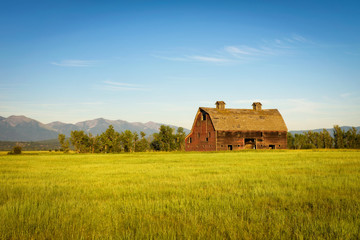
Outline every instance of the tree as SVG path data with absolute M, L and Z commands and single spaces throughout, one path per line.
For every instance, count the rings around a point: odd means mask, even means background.
M 348 148 L 355 149 L 356 147 L 356 143 L 357 131 L 355 127 L 352 127 L 352 128 L 348 130 L 345 134 L 345 144 L 346 148 Z
M 100 140 L 101 144 L 100 148 L 102 152 L 107 153 L 117 152 L 121 152 L 121 148 L 120 133 L 116 132 L 113 127 L 112 125 L 109 125 L 108 129 L 103 133 L 100 136 Z
M 139 136 L 137 132 L 133 132 L 133 141 L 134 139 L 133 143 L 134 141 L 133 146 L 133 151 L 136 151 L 136 145 L 139 139 Z
M 150 146 L 149 147 L 149 143 L 148 141 L 145 137 L 146 135 L 145 133 L 141 131 L 140 134 L 141 138 L 140 140 L 136 142 L 135 147 L 135 151 L 138 152 L 144 152 L 148 150 Z
M 359 132 L 356 136 L 356 148 L 359 149 L 360 147 L 360 130 Z
M 312 132 L 313 131 L 309 131 L 304 133 L 305 137 L 305 146 L 304 144 L 303 149 L 304 147 L 308 149 L 317 148 L 317 138 L 316 133 Z
M 84 131 L 71 131 L 71 135 L 70 140 L 72 144 L 75 148 L 75 149 L 78 153 L 82 152 L 81 153 L 89 152 L 90 150 L 90 141 L 89 136 L 84 133 Z
M 302 134 L 295 134 L 294 143 L 295 149 L 309 149 L 313 147 L 313 145 L 309 143 L 309 142 L 306 135 Z
M 177 135 L 176 133 L 175 138 L 176 146 L 177 150 L 182 151 L 185 149 L 185 141 L 186 133 L 185 133 L 183 128 L 181 127 L 180 126 L 177 130 Z
M 160 151 L 162 150 L 161 146 L 161 142 L 159 140 L 155 139 L 150 143 L 150 148 L 155 151 Z M 155 138 L 155 133 L 154 136 Z
M 90 132 L 88 136 L 89 137 L 90 147 L 90 149 L 91 153 L 100 152 L 100 138 L 97 134 L 97 136 L 93 136 Z
M 314 132 L 314 141 L 315 141 L 314 143 L 317 149 L 318 148 L 324 148 L 324 139 L 323 139 L 324 137 L 322 133 L 320 132 L 321 133 L 317 132 Z
M 345 134 L 343 130 L 337 125 L 335 125 L 334 128 L 334 140 L 335 148 L 345 148 Z
M 326 129 L 323 129 L 322 133 L 323 137 L 324 144 L 324 148 L 332 148 L 333 146 L 333 139 L 330 134 Z
M 66 138 L 64 134 L 59 134 L 58 137 L 59 142 L 61 146 L 62 151 L 66 153 L 69 151 L 69 140 L 65 140 Z
M 287 134 L 287 148 L 289 149 L 293 149 L 295 148 L 294 141 L 295 140 L 293 135 L 289 132 Z
M 158 133 L 153 134 L 154 139 L 151 144 L 151 148 L 158 151 L 158 150 L 165 151 L 171 151 L 176 149 L 175 138 L 175 137 L 173 134 L 174 129 L 173 129 L 169 126 L 161 125 Z
M 125 130 L 125 131 L 121 133 L 121 140 L 122 146 L 125 152 L 132 152 L 134 149 L 134 134 L 129 130 Z

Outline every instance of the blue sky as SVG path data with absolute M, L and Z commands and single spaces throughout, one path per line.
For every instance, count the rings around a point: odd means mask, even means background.
M 121 1 L 0 1 L 0 116 L 25 115 L 45 123 L 60 121 L 70 123 L 102 117 L 113 120 L 118 119 L 134 122 L 154 121 L 191 128 L 194 116 L 199 106 L 212 107 L 217 100 L 224 100 L 229 108 L 250 108 L 253 101 L 263 102 L 263 108 L 278 108 L 290 130 L 331 127 L 335 124 L 360 126 L 360 3 L 354 1 Z

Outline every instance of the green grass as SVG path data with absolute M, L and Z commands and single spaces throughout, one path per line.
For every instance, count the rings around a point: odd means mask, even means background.
M 0 239 L 7 239 L 165 239 L 344 239 L 360 239 L 360 151 L 340 151 L 252 151 L 209 153 L 149 153 L 105 155 L 49 154 L 10 156 L 0 154 Z

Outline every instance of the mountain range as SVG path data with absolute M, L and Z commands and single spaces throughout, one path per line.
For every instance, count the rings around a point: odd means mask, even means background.
M 5 118 L 0 116 L 0 141 L 38 141 L 52 139 L 56 139 L 59 134 L 64 134 L 69 138 L 71 131 L 78 130 L 82 130 L 87 133 L 97 135 L 105 132 L 109 125 L 113 125 L 114 129 L 119 132 L 126 130 L 134 131 L 138 132 L 142 131 L 149 135 L 158 132 L 161 125 L 166 125 L 161 123 L 149 122 L 145 123 L 137 122 L 129 122 L 122 120 L 109 120 L 101 118 L 80 122 L 73 124 L 63 123 L 58 121 L 47 124 L 44 124 L 36 120 L 23 116 L 12 116 Z M 178 126 L 167 125 L 177 130 Z M 187 133 L 191 131 L 187 129 L 183 130 Z

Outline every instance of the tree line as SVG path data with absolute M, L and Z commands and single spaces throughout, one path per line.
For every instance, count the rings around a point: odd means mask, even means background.
M 290 133 L 288 133 L 287 138 L 287 143 L 288 149 L 302 149 L 325 148 L 333 148 L 342 149 L 346 148 L 351 149 L 360 149 L 360 132 L 358 133 L 355 127 L 353 127 L 346 131 L 342 129 L 337 125 L 335 125 L 333 131 L 333 136 L 331 136 L 329 132 L 324 128 L 323 131 L 319 132 L 308 131 L 303 134 L 297 134 L 293 135 Z
M 70 150 L 70 143 L 76 152 L 81 153 L 109 153 L 132 152 L 161 151 L 183 151 L 185 147 L 185 140 L 186 134 L 183 128 L 179 127 L 175 134 L 175 130 L 169 126 L 161 125 L 158 133 L 154 133 L 152 136 L 147 138 L 145 133 L 141 131 L 140 134 L 127 130 L 120 132 L 115 131 L 114 127 L 111 124 L 106 131 L 99 135 L 94 136 L 90 133 L 86 133 L 83 131 L 76 130 L 71 132 L 69 140 L 64 134 L 59 134 L 58 138 L 62 151 L 67 152 Z

